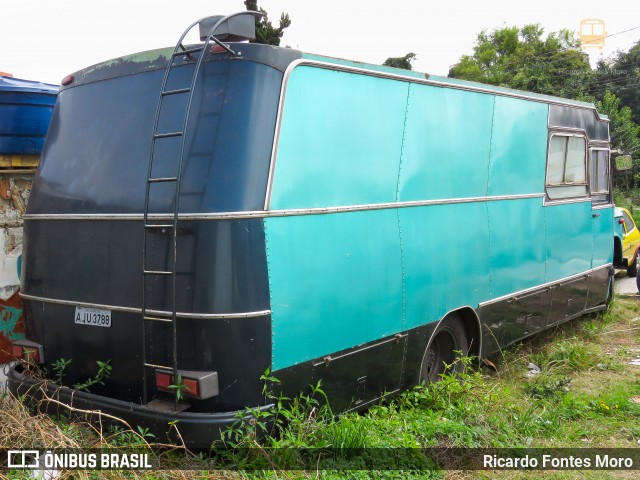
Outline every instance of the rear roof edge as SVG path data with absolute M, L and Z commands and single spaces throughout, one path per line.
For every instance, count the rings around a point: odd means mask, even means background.
M 60 91 L 84 84 L 148 71 L 152 71 L 166 68 L 173 51 L 173 47 L 166 47 L 132 54 L 108 60 L 85 68 L 73 73 L 74 81 L 67 86 L 62 86 Z M 247 60 L 265 64 L 283 72 L 287 69 L 288 65 L 302 56 L 301 52 L 293 49 L 261 44 L 241 43 L 229 43 L 230 47 L 238 53 L 237 58 L 227 52 L 212 54 L 208 52 L 204 62 L 233 58 L 240 60 Z

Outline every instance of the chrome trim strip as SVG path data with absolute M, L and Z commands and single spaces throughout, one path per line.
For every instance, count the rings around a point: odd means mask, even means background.
M 592 210 L 600 210 L 614 208 L 615 205 L 611 203 L 607 203 L 609 204 L 604 204 L 593 206 L 592 205 Z
M 400 392 L 400 389 L 396 389 L 384 392 L 379 396 L 370 400 L 357 404 L 345 411 L 344 413 L 352 412 L 374 403 L 378 402 L 382 399 L 388 398 Z
M 156 364 L 148 363 L 144 363 L 144 366 L 148 368 L 153 368 L 163 370 L 171 370 L 172 372 L 172 367 L 165 366 Z
M 31 295 L 21 292 L 20 297 L 24 299 L 45 303 L 73 306 L 78 306 L 101 309 L 105 309 L 129 313 L 142 314 L 142 308 L 107 305 L 48 298 Z M 264 310 L 260 311 L 236 313 L 226 313 L 222 314 L 216 313 L 194 313 L 176 312 L 176 318 L 199 319 L 205 320 L 210 319 L 231 319 L 257 317 L 265 316 L 271 314 L 271 310 Z M 145 314 L 169 317 L 172 317 L 172 312 L 156 310 L 146 310 Z
M 289 64 L 284 73 L 279 102 L 269 173 L 264 205 L 264 210 L 269 210 L 270 206 L 279 140 L 284 106 L 288 82 L 293 70 L 299 66 L 313 66 L 330 70 L 358 73 L 365 75 L 439 87 L 515 98 L 533 101 L 550 105 L 566 106 L 591 111 L 595 113 L 597 120 L 607 122 L 611 120 L 601 118 L 596 108 L 592 107 L 577 105 L 568 102 L 564 102 L 560 99 L 555 100 L 536 97 L 524 94 L 496 91 L 490 88 L 478 87 L 467 85 L 455 84 L 429 79 L 428 73 L 424 79 L 416 77 L 386 72 L 370 70 L 356 67 L 308 59 L 298 59 Z M 548 111 L 548 125 L 550 114 Z
M 501 91 L 497 91 L 487 87 L 474 86 L 468 85 L 449 83 L 428 78 L 423 78 L 381 71 L 370 70 L 362 68 L 308 59 L 298 59 L 290 64 L 285 72 L 285 77 L 296 67 L 302 65 L 307 65 L 336 70 L 357 73 L 372 76 L 399 80 L 428 85 L 489 94 L 516 98 L 534 101 L 540 103 L 570 107 L 592 111 L 600 121 L 610 122 L 610 120 L 601 118 L 595 107 L 575 104 L 562 99 L 542 98 L 529 95 L 525 92 L 520 93 Z
M 572 127 L 557 126 L 549 125 L 548 129 L 550 134 L 549 137 L 554 135 L 567 136 L 573 136 L 584 137 L 589 140 L 588 134 L 586 130 L 587 129 Z
M 291 72 L 293 69 L 292 65 L 297 63 L 301 60 L 297 60 L 288 66 L 283 75 L 283 79 L 280 92 L 274 135 L 267 182 L 267 186 L 265 194 L 264 206 L 264 210 L 269 210 L 273 180 L 275 172 L 275 168 L 277 153 L 278 152 L 283 113 L 287 87 Z
M 398 333 L 394 335 L 383 340 L 378 341 L 365 346 L 360 348 L 354 348 L 342 354 L 334 356 L 330 355 L 326 355 L 319 361 L 312 363 L 313 367 L 317 367 L 323 365 L 328 365 L 333 362 L 340 359 L 365 351 L 381 346 L 388 343 L 394 342 L 398 342 L 407 337 L 409 335 L 405 332 L 401 333 Z
M 581 277 L 587 277 L 597 271 L 614 266 L 610 263 L 599 267 L 592 269 L 554 281 L 542 284 L 526 289 L 511 293 L 494 299 L 479 303 L 479 308 L 510 299 L 517 300 L 518 297 L 522 297 L 540 290 L 543 290 L 547 288 L 552 288 L 563 283 L 575 280 Z
M 335 213 L 402 208 L 437 205 L 512 200 L 543 198 L 545 193 L 530 193 L 532 194 L 507 195 L 426 200 L 345 206 L 263 211 L 228 212 L 212 213 L 179 213 L 179 220 L 209 220 L 232 219 L 278 217 L 308 215 L 328 214 Z M 128 215 L 124 218 L 112 215 L 90 214 L 79 215 L 75 214 L 32 214 L 22 217 L 27 220 L 143 220 L 143 215 Z M 158 214 L 149 218 L 156 221 L 171 219 L 169 215 Z
M 143 214 L 25 214 L 23 217 L 24 220 L 111 220 L 134 221 L 143 220 Z M 159 215 L 153 216 L 149 215 L 149 220 L 161 220 L 170 218 L 170 215 Z
M 570 199 L 558 200 L 549 200 L 545 198 L 543 202 L 543 206 L 553 206 L 566 204 L 583 203 L 592 202 L 591 197 L 583 197 Z

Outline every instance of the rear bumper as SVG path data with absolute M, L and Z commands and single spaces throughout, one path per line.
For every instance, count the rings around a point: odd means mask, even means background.
M 614 262 L 613 264 L 615 269 L 627 269 L 629 266 L 629 260 L 625 257 L 623 257 L 617 260 L 614 257 Z
M 141 405 L 75 390 L 48 382 L 35 380 L 20 373 L 18 364 L 10 369 L 8 375 L 8 389 L 18 398 L 24 398 L 27 402 L 36 406 L 39 411 L 73 417 L 82 417 L 91 422 L 98 421 L 101 412 L 123 420 L 133 429 L 139 426 L 154 434 L 158 442 L 170 442 L 192 448 L 210 448 L 212 443 L 221 438 L 221 432 L 227 427 L 241 420 L 249 422 L 255 417 L 251 414 L 238 411 L 207 413 L 177 412 L 163 412 Z M 272 404 L 251 408 L 260 412 L 270 409 Z M 65 405 L 81 410 L 90 411 L 89 414 L 66 408 Z M 101 423 L 109 423 L 109 419 L 103 416 Z M 114 425 L 120 423 L 113 420 Z

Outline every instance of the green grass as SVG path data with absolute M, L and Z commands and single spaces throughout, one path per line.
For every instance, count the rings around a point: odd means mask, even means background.
M 165 472 L 126 474 L 131 478 L 210 478 L 214 477 L 255 478 L 522 478 L 526 473 L 513 471 L 481 472 L 365 470 L 365 467 L 394 461 L 383 456 L 365 459 L 350 454 L 350 449 L 367 448 L 374 456 L 377 448 L 480 447 L 640 447 L 640 404 L 635 403 L 640 396 L 640 367 L 629 366 L 628 361 L 640 354 L 640 303 L 635 299 L 617 298 L 606 313 L 582 318 L 545 332 L 510 348 L 491 359 L 497 370 L 487 368 L 477 369 L 465 358 L 466 368 L 460 375 L 444 377 L 440 383 L 417 387 L 392 399 L 384 401 L 363 412 L 333 416 L 319 384 L 294 400 L 276 398 L 275 423 L 269 431 L 266 417 L 258 416 L 257 424 L 238 426 L 227 432 L 226 445 L 238 449 L 249 447 L 264 449 L 248 459 L 244 453 L 227 452 L 223 460 L 244 462 L 248 466 L 267 463 L 266 471 L 224 472 L 207 472 L 207 459 L 190 456 L 189 460 L 198 470 L 176 474 Z M 277 465 L 277 459 L 269 448 L 291 449 L 286 453 L 296 459 L 296 448 L 330 447 L 344 453 L 331 459 L 334 470 L 288 471 L 269 464 L 269 458 Z M 88 446 L 97 439 L 85 425 L 59 420 L 56 428 L 73 443 Z M 146 432 L 109 431 L 101 439 L 115 446 L 139 444 L 147 437 Z M 583 478 L 625 478 L 624 472 L 580 472 Z M 544 472 L 546 478 L 575 478 L 575 472 Z M 164 459 L 165 465 L 179 465 L 184 457 L 182 452 Z M 529 362 L 540 367 L 541 373 L 532 377 L 527 376 Z M 266 431 L 268 435 L 258 443 L 256 437 Z M 265 374 L 266 383 L 277 381 Z M 80 478 L 102 478 L 93 474 Z M 543 473 L 533 472 L 535 478 Z M 343 470 L 348 467 L 362 470 Z
M 418 387 L 391 400 L 380 403 L 362 414 L 352 413 L 336 418 L 330 415 L 307 415 L 317 404 L 300 407 L 290 427 L 298 434 L 287 437 L 289 446 L 311 447 L 326 446 L 339 449 L 392 447 L 419 448 L 439 446 L 454 447 L 640 447 L 640 405 L 630 399 L 640 396 L 640 368 L 626 364 L 635 354 L 633 348 L 640 348 L 640 306 L 636 300 L 617 299 L 606 313 L 570 322 L 510 348 L 494 360 L 497 370 L 467 368 L 461 375 L 445 377 L 440 383 Z M 403 472 L 402 478 L 445 478 L 444 471 Z M 585 478 L 624 478 L 624 472 L 582 472 Z M 491 478 L 484 472 L 458 472 L 462 478 Z M 530 361 L 540 367 L 541 373 L 530 378 L 526 375 Z M 268 438 L 262 443 L 267 446 L 283 446 L 281 438 Z M 319 471 L 321 478 L 344 478 L 334 471 Z M 317 473 L 285 472 L 285 476 L 309 478 Z M 377 471 L 376 478 L 394 478 L 399 472 Z M 502 471 L 500 478 L 520 478 L 521 473 Z M 551 478 L 575 478 L 573 473 L 551 473 Z M 349 478 L 372 478 L 364 473 L 349 471 Z M 258 477 L 273 476 L 267 473 L 254 474 Z M 451 478 L 452 472 L 447 472 L 446 477 Z

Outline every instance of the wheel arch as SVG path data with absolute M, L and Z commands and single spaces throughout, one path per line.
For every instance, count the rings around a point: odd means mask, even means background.
M 469 347 L 469 355 L 480 357 L 482 349 L 482 342 L 480 318 L 475 310 L 468 306 L 466 306 L 448 313 L 443 319 L 452 316 L 457 316 L 462 322 L 465 328 L 469 342 L 468 349 Z
M 425 349 L 425 353 L 422 359 L 419 372 L 422 372 L 425 356 L 431 345 L 436 333 L 439 329 L 440 325 L 446 320 L 450 318 L 457 318 L 462 324 L 466 331 L 469 343 L 468 348 L 469 355 L 479 357 L 481 356 L 482 348 L 482 331 L 479 317 L 475 309 L 469 306 L 463 306 L 448 312 L 438 321 L 430 336 Z

